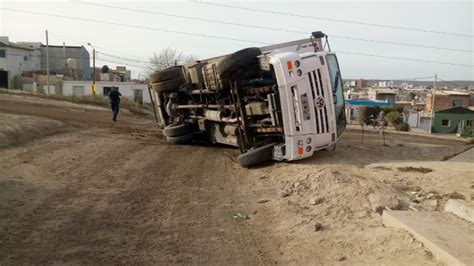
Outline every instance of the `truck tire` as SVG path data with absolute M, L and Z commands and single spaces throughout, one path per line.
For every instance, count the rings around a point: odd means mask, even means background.
M 167 137 L 173 137 L 185 135 L 193 132 L 193 129 L 191 124 L 187 123 L 182 123 L 184 124 L 174 125 L 170 125 L 166 126 L 163 130 L 163 135 L 165 135 Z
M 168 143 L 173 144 L 178 144 L 176 145 L 182 144 L 186 144 L 190 142 L 194 139 L 194 133 L 190 133 L 183 135 L 179 136 L 169 137 L 166 138 Z
M 176 66 L 178 67 L 173 67 L 160 71 L 156 71 L 149 75 L 151 84 L 152 83 L 156 83 L 169 80 L 180 78 L 184 78 L 184 75 L 183 70 L 181 66 Z
M 236 52 L 223 59 L 217 66 L 217 70 L 220 75 L 221 79 L 226 80 L 232 80 L 244 78 L 246 79 L 251 78 L 252 75 L 257 75 L 256 71 L 252 71 L 257 69 L 259 64 L 257 56 L 260 56 L 262 53 L 259 48 L 253 47 L 255 48 L 247 48 Z M 242 77 L 243 74 L 247 77 Z
M 251 150 L 248 151 L 239 155 L 238 157 L 238 161 L 240 165 L 244 167 L 248 167 L 256 165 L 272 159 L 273 155 L 273 148 L 275 144 L 276 143 L 272 143 L 267 145 Z
M 180 77 L 180 78 L 173 79 L 160 82 L 154 83 L 151 84 L 152 89 L 158 92 L 164 92 L 173 91 L 179 89 L 182 85 L 186 84 L 185 79 Z

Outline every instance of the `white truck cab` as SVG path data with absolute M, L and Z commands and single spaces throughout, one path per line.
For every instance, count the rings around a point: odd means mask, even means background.
M 343 132 L 338 132 L 338 121 L 339 123 L 339 131 L 344 130 L 345 121 L 339 121 L 335 118 L 340 115 L 344 108 L 342 84 L 337 59 L 334 53 L 324 52 L 312 52 L 300 54 L 293 52 L 286 52 L 271 55 L 269 62 L 273 67 L 277 79 L 280 98 L 283 116 L 285 144 L 276 145 L 275 160 L 296 160 L 312 156 L 315 151 L 333 147 L 336 141 Z

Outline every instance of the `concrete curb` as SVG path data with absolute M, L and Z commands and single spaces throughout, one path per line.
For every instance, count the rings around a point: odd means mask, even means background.
M 399 211 L 383 211 L 383 224 L 387 227 L 398 228 L 406 230 L 425 245 L 437 259 L 449 265 L 470 265 L 474 260 L 474 251 L 472 248 L 474 245 L 474 239 L 466 222 L 445 213 L 437 212 L 421 212 Z
M 472 223 L 474 223 L 474 204 L 469 203 L 462 200 L 453 199 L 449 199 L 446 204 L 445 207 L 445 211 L 448 212 L 452 213 L 463 219 L 464 219 Z
M 408 132 L 389 130 L 391 129 L 385 129 L 385 134 L 388 135 L 393 134 L 420 137 L 436 139 L 441 140 L 452 141 L 456 141 L 464 143 L 469 144 L 470 140 L 457 137 L 453 134 L 441 135 L 425 133 Z M 351 131 L 359 131 L 360 133 L 360 125 L 359 127 L 351 125 L 347 126 L 346 130 Z M 370 129 L 369 130 L 365 130 L 365 134 L 380 134 L 376 131 L 374 131 Z

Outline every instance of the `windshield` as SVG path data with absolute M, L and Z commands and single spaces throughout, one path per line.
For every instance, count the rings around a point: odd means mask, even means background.
M 342 82 L 341 75 L 337 59 L 334 54 L 328 54 L 326 57 L 328 68 L 330 74 L 332 90 L 333 94 L 335 110 L 337 125 L 337 133 L 339 137 L 344 130 L 346 125 L 346 122 L 344 108 L 344 100 Z

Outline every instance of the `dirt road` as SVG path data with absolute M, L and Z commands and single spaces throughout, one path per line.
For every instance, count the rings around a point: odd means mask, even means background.
M 60 133 L 31 139 L 0 150 L 0 264 L 79 264 L 234 264 L 437 264 L 436 260 L 405 232 L 382 227 L 380 215 L 375 213 L 367 196 L 374 192 L 394 195 L 407 204 L 410 190 L 429 191 L 435 188 L 441 204 L 453 192 L 463 191 L 465 179 L 462 175 L 453 176 L 458 182 L 441 179 L 436 171 L 424 174 L 399 172 L 396 167 L 371 167 L 371 163 L 442 160 L 469 147 L 461 143 L 401 136 L 388 136 L 388 146 L 382 146 L 380 137 L 374 134 L 362 144 L 357 133 L 347 131 L 334 153 L 322 152 L 307 160 L 295 163 L 272 163 L 253 169 L 243 169 L 234 162 L 239 151 L 233 149 L 202 145 L 174 146 L 166 144 L 150 118 L 122 114 L 117 123 L 113 123 L 108 110 L 15 96 L 0 95 L 0 113 L 33 116 L 61 121 L 66 127 Z M 249 219 L 233 219 L 235 213 L 247 214 Z M 440 180 L 436 187 L 429 187 L 430 179 Z M 321 230 L 314 232 L 315 222 L 323 224 Z

